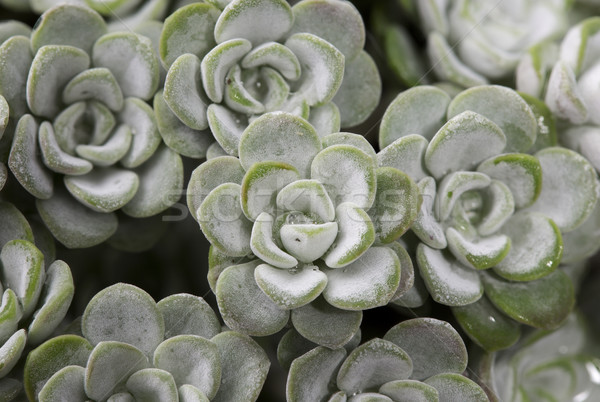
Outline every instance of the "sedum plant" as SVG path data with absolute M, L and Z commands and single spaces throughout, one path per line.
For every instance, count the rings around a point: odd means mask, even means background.
M 54 337 L 29 353 L 24 372 L 25 389 L 29 401 L 85 400 L 102 401 L 172 401 L 182 400 L 205 401 L 253 401 L 257 399 L 270 366 L 266 353 L 248 336 L 229 330 L 222 332 L 217 316 L 202 298 L 188 294 L 177 294 L 166 297 L 157 303 L 144 291 L 132 285 L 120 283 L 101 290 L 88 304 L 81 320 L 81 335 L 70 334 Z
M 8 163 L 10 170 L 22 186 L 37 199 L 38 212 L 58 241 L 71 248 L 88 247 L 104 241 L 116 231 L 119 222 L 114 211 L 121 211 L 130 216 L 140 218 L 156 215 L 174 203 L 170 194 L 179 192 L 183 184 L 183 169 L 181 157 L 162 143 L 153 110 L 145 101 L 152 98 L 159 85 L 159 61 L 148 38 L 129 32 L 108 33 L 106 24 L 100 15 L 88 8 L 71 5 L 60 5 L 45 12 L 29 37 L 18 35 L 7 40 L 0 46 L 0 93 L 6 99 L 10 112 L 12 143 Z M 69 30 L 63 30 L 65 21 L 69 21 Z
M 384 305 L 411 286 L 412 268 L 406 251 L 395 240 L 407 230 L 416 217 L 420 200 L 416 185 L 408 176 L 394 168 L 377 168 L 374 150 L 362 136 L 348 133 L 335 133 L 320 139 L 315 130 L 306 120 L 287 112 L 266 113 L 252 122 L 242 134 L 239 146 L 239 159 L 231 156 L 220 156 L 203 163 L 192 174 L 188 188 L 188 206 L 212 246 L 209 258 L 209 277 L 225 323 L 232 328 L 258 337 L 272 334 L 283 328 L 290 318 L 297 331 L 314 342 L 332 347 L 339 347 L 351 339 L 358 329 L 363 310 Z
M 337 401 L 375 401 L 379 402 L 392 401 L 428 401 L 432 402 L 448 400 L 476 402 L 489 401 L 481 386 L 461 374 L 467 369 L 467 351 L 461 337 L 451 325 L 444 321 L 428 318 L 417 318 L 405 321 L 393 327 L 381 338 L 374 338 L 347 352 L 345 348 L 331 349 L 320 346 L 313 349 L 296 358 L 291 364 L 287 380 L 286 393 L 288 402 Z
M 597 176 L 590 162 L 580 155 L 568 149 L 546 145 L 552 140 L 547 127 L 538 109 L 535 113 L 515 91 L 502 86 L 480 86 L 465 90 L 452 99 L 439 88 L 422 86 L 401 93 L 387 109 L 380 127 L 380 151 L 377 156 L 379 166 L 390 166 L 403 171 L 416 181 L 423 198 L 419 214 L 411 228 L 416 240 L 412 248 L 423 285 L 398 300 L 400 306 L 415 307 L 423 302 L 424 287 L 436 302 L 450 306 L 461 326 L 474 341 L 488 350 L 505 348 L 518 340 L 520 329 L 514 321 L 545 329 L 556 328 L 565 320 L 574 303 L 574 291 L 570 278 L 558 267 L 563 253 L 563 237 L 585 226 L 589 218 L 592 227 L 597 228 L 596 208 L 599 187 Z M 576 256 L 569 248 L 571 241 L 564 252 Z M 590 239 L 594 248 L 598 239 Z
M 236 0 L 193 3 L 179 9 L 166 19 L 160 39 L 160 54 L 163 65 L 168 69 L 163 93 L 154 99 L 159 121 L 164 121 L 165 131 L 185 148 L 202 150 L 206 147 L 205 134 L 200 133 L 208 128 L 225 154 L 237 156 L 240 137 L 245 128 L 256 118 L 266 113 L 277 111 L 289 112 L 307 119 L 322 136 L 340 131 L 340 127 L 354 126 L 364 121 L 378 104 L 381 88 L 379 74 L 371 57 L 364 51 L 365 31 L 361 16 L 350 2 L 335 0 L 303 0 L 291 7 L 285 0 Z
M 22 378 L 18 373 L 18 364 L 27 353 L 28 349 L 41 343 L 51 335 L 64 318 L 71 303 L 74 293 L 74 286 L 70 268 L 64 261 L 53 259 L 53 241 L 50 235 L 42 230 L 41 225 L 31 225 L 19 210 L 12 204 L 6 201 L 0 201 L 0 284 L 0 292 L 2 296 L 0 307 L 0 400 L 9 401 L 17 397 L 22 389 Z

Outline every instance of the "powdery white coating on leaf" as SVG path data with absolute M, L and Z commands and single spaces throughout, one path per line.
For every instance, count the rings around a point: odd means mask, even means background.
M 3 322 L 0 328 L 0 343 L 7 341 L 18 329 L 18 325 L 23 315 L 22 310 L 15 292 L 11 289 L 7 288 L 8 289 L 3 289 L 2 302 L 0 306 L 0 314 L 2 317 Z
M 375 338 L 353 350 L 346 359 L 339 370 L 337 378 L 337 386 L 348 395 L 376 390 L 384 384 L 390 381 L 407 379 L 412 374 L 412 363 L 411 359 L 406 352 L 392 342 L 378 338 Z
M 248 53 L 252 47 L 251 43 L 247 39 L 240 38 L 238 39 L 232 39 L 222 43 L 213 48 L 201 61 L 201 80 L 205 91 L 210 100 L 216 103 L 220 103 L 223 99 L 225 88 L 225 78 L 230 69 Z
M 332 102 L 330 102 L 321 106 L 310 108 L 309 121 L 315 128 L 318 134 L 321 138 L 330 134 L 331 133 L 335 133 L 339 131 L 341 126 L 340 110 L 336 104 Z
M 257 218 L 252 228 L 251 241 L 250 247 L 255 255 L 263 261 L 280 268 L 292 268 L 298 265 L 298 260 L 278 247 L 273 237 L 273 217 L 266 212 L 262 212 Z
M 122 158 L 128 151 L 130 147 L 132 139 L 131 129 L 124 125 L 117 127 L 117 128 L 109 139 L 103 145 L 88 145 L 84 144 L 76 145 L 75 151 L 78 156 L 87 160 L 98 166 L 109 166 L 114 164 Z
M 295 167 L 303 178 L 309 178 L 313 159 L 321 149 L 321 142 L 313 127 L 304 119 L 285 112 L 274 112 L 265 114 L 255 120 L 245 129 L 240 140 L 239 149 L 240 160 L 243 166 L 247 171 L 254 162 L 267 161 L 277 161 L 289 164 Z
M 168 339 L 161 343 L 155 350 L 153 360 L 154 366 L 170 372 L 178 386 L 189 384 L 194 386 L 204 393 L 210 399 L 215 395 L 219 387 L 221 379 L 221 368 L 219 352 L 217 346 L 211 341 L 195 335 L 179 335 Z
M 120 162 L 124 166 L 128 168 L 136 168 L 153 156 L 161 143 L 161 137 L 158 128 L 154 112 L 150 106 L 141 100 L 136 98 L 126 98 L 124 104 L 124 108 L 117 116 L 118 123 L 125 124 L 130 128 L 133 135 L 131 145 L 127 153 Z
M 279 235 L 282 243 L 286 250 L 300 261 L 306 263 L 310 263 L 318 259 L 323 256 L 333 243 L 338 233 L 338 224 L 335 222 L 327 222 L 322 224 L 284 224 L 280 229 Z
M 216 24 L 214 32 L 217 43 L 221 43 L 227 40 L 241 37 L 249 40 L 255 46 L 265 42 L 279 40 L 291 27 L 294 20 L 291 7 L 284 0 L 234 0 L 225 7 Z M 256 27 L 262 27 L 257 30 Z
M 126 383 L 126 387 L 136 400 L 142 400 L 150 402 L 155 402 L 177 400 L 178 396 L 178 390 L 172 375 L 166 371 L 154 368 L 148 368 L 137 371 L 130 376 Z
M 0 47 L 0 92 L 9 104 L 11 118 L 18 118 L 29 111 L 26 98 L 26 91 L 22 91 L 26 85 L 28 74 L 33 58 L 31 51 L 29 39 L 23 36 L 13 36 L 2 43 Z
M 183 384 L 179 389 L 179 402 L 210 402 L 203 392 L 199 390 L 195 387 L 189 384 Z
M 20 329 L 13 334 L 0 348 L 0 378 L 7 376 L 19 361 L 27 342 L 27 334 L 25 329 Z
M 215 139 L 226 153 L 233 156 L 238 156 L 240 139 L 247 126 L 248 118 L 241 114 L 233 112 L 229 108 L 213 103 L 207 109 L 208 124 Z
M 74 175 L 85 174 L 91 171 L 93 167 L 92 163 L 84 159 L 73 156 L 67 153 L 61 149 L 56 139 L 54 130 L 50 122 L 44 121 L 40 126 L 38 134 L 38 139 L 44 163 L 47 167 L 55 172 L 63 174 Z
M 106 67 L 114 74 L 125 97 L 132 96 L 147 100 L 153 96 L 159 84 L 159 67 L 158 58 L 154 52 L 151 41 L 146 37 L 129 32 L 116 32 L 107 34 L 98 39 L 94 45 L 92 53 L 93 64 L 97 67 Z
M 333 306 L 326 301 L 323 297 L 318 297 L 314 301 L 299 308 L 293 309 L 291 313 L 291 319 L 293 326 L 300 335 L 310 341 L 323 346 L 333 349 L 339 348 L 349 343 L 360 331 L 360 326 L 363 315 L 362 311 L 343 310 Z
M 165 328 L 163 318 L 152 297 L 141 289 L 131 285 L 120 283 L 102 290 L 94 296 L 87 306 L 82 319 L 82 333 L 91 343 L 95 345 L 102 341 L 115 341 L 124 342 L 134 346 L 147 355 L 151 355 L 159 343 L 163 340 Z
M 482 161 L 494 155 L 501 153 L 506 144 L 506 137 L 502 131 L 495 123 L 483 116 L 471 111 L 465 111 L 449 120 L 434 136 L 428 146 L 425 155 L 425 165 L 435 178 L 439 179 L 448 173 L 463 170 L 470 170 Z
M 465 267 L 453 258 L 439 250 L 432 249 L 422 243 L 417 247 L 417 260 L 420 271 L 429 292 L 434 300 L 442 304 L 452 306 L 457 306 L 469 304 L 479 299 L 483 294 L 483 286 L 477 272 L 471 269 Z
M 88 207 L 95 211 L 102 212 L 111 212 L 120 208 L 129 202 L 134 196 L 140 183 L 138 177 L 134 172 L 113 168 L 98 169 L 98 168 L 87 174 L 80 176 L 65 176 L 64 181 L 66 187 L 74 197 Z
M 466 238 L 456 229 L 450 227 L 445 231 L 449 249 L 456 258 L 459 261 L 467 267 L 478 269 L 486 269 L 496 265 L 506 256 L 511 247 L 511 238 L 505 235 L 494 235 L 487 237 L 481 237 L 474 240 L 470 240 Z
M 4 246 L 9 241 L 16 239 L 20 239 L 27 240 L 34 243 L 34 238 L 32 230 L 25 216 L 11 203 L 4 201 L 0 201 L 0 221 L 2 222 L 2 226 L 0 226 L 0 248 Z
M 84 400 L 88 399 L 84 389 L 85 370 L 82 366 L 71 365 L 63 368 L 58 371 L 49 379 L 41 390 L 38 396 L 39 400 L 43 401 L 60 400 L 76 400 L 74 399 Z
M 253 336 L 264 336 L 273 334 L 279 331 L 287 324 L 289 317 L 289 312 L 280 308 L 257 286 L 254 276 L 255 267 L 261 262 L 250 262 L 243 264 L 231 266 L 225 269 L 220 275 L 217 282 L 216 291 L 218 306 L 225 324 L 232 329 Z M 252 309 L 247 308 L 252 305 Z
M 215 313 L 205 300 L 200 297 L 189 294 L 182 293 L 168 296 L 157 303 L 157 306 L 163 317 L 165 325 L 165 338 L 169 338 L 174 336 L 187 334 L 200 336 L 207 339 L 211 338 L 220 332 L 221 326 L 219 321 Z
M 242 59 L 241 66 L 245 69 L 266 65 L 270 66 L 283 75 L 286 79 L 294 81 L 300 77 L 301 71 L 300 63 L 294 53 L 288 48 L 277 42 L 268 42 L 254 48 Z
M 327 284 L 327 276 L 315 266 L 304 266 L 297 271 L 281 269 L 265 264 L 260 264 L 255 271 L 254 276 L 259 287 L 279 306 L 284 309 L 292 309 L 300 307 L 310 302 L 318 297 Z
M 403 172 L 416 181 L 418 181 L 429 176 L 424 164 L 424 156 L 429 142 L 421 135 L 415 134 L 409 134 L 399 138 L 381 150 L 377 155 L 377 162 L 379 167 L 393 167 Z
M 218 393 L 213 397 L 212 402 L 247 401 L 253 401 L 257 400 L 270 368 L 270 361 L 266 353 L 256 342 L 246 335 L 231 331 L 227 331 L 215 336 L 211 341 L 217 345 L 221 359 L 222 375 Z
M 443 373 L 429 378 L 424 382 L 427 384 L 434 387 L 438 392 L 440 402 L 462 401 L 467 402 L 484 402 L 488 401 L 488 397 L 481 387 L 471 380 L 459 374 L 453 373 Z
M 112 393 L 122 391 L 129 376 L 139 370 L 149 367 L 149 362 L 147 357 L 138 349 L 130 344 L 113 341 L 102 341 L 91 352 L 86 368 L 84 387 L 87 396 L 92 399 L 103 401 L 107 399 Z
M 509 236 L 512 241 L 512 246 L 506 257 L 493 268 L 498 275 L 510 280 L 534 280 L 551 273 L 557 268 L 562 256 L 562 241 L 560 231 L 552 220 L 540 214 L 525 212 L 514 216 L 502 227 L 501 232 Z
M 324 187 L 318 180 L 296 180 L 286 186 L 278 192 L 276 202 L 278 208 L 287 211 L 298 211 L 304 213 L 305 215 L 316 214 L 325 222 L 331 221 L 335 219 L 335 208 Z
M 83 100 L 94 99 L 103 103 L 113 111 L 119 111 L 123 106 L 123 96 L 120 88 L 113 74 L 107 68 L 92 68 L 83 71 L 68 82 L 62 93 L 62 99 L 65 104 L 71 104 Z
M 161 146 L 152 157 L 134 171 L 138 175 L 139 181 L 139 185 L 138 190 L 133 198 L 121 210 L 132 217 L 147 217 L 152 216 L 164 211 L 176 202 L 180 198 L 183 185 L 183 163 L 181 157 L 169 148 L 165 146 Z
M 222 252 L 228 255 L 240 257 L 247 255 L 251 252 L 250 244 L 252 227 L 252 222 L 247 219 L 243 213 L 240 202 L 241 186 L 234 183 L 224 183 L 215 188 L 204 200 L 198 209 L 196 214 L 202 230 L 204 234 L 210 242 Z
M 422 198 L 422 203 L 417 218 L 410 229 L 417 235 L 422 242 L 433 248 L 440 249 L 446 248 L 447 242 L 443 227 L 438 221 L 434 214 L 433 210 L 436 199 L 436 182 L 432 177 L 428 176 L 419 181 L 417 185 Z
M 436 389 L 431 386 L 419 381 L 413 380 L 398 380 L 386 383 L 379 388 L 379 393 L 399 401 L 404 400 L 414 402 L 425 402 L 438 401 L 438 393 Z
M 309 33 L 296 33 L 286 40 L 285 46 L 291 49 L 298 58 L 302 69 L 302 74 L 294 91 L 307 102 L 309 106 L 320 106 L 332 100 L 334 96 L 342 84 L 345 63 L 343 54 L 328 42 L 316 36 Z
M 288 401 L 293 402 L 311 402 L 322 400 L 338 390 L 335 386 L 335 380 L 339 367 L 346 356 L 346 351 L 342 348 L 332 350 L 324 347 L 318 347 L 297 358 L 291 365 L 287 380 L 286 389 L 286 396 Z
M 535 154 L 542 166 L 542 190 L 536 202 L 526 210 L 541 212 L 553 220 L 562 232 L 568 232 L 575 229 L 584 222 L 591 213 L 597 201 L 600 190 L 596 177 L 596 173 L 592 165 L 582 156 L 568 149 L 556 147 L 550 147 Z
M 445 176 L 439 185 L 435 201 L 435 210 L 439 220 L 442 221 L 448 219 L 456 203 L 463 194 L 471 190 L 482 189 L 488 187 L 491 183 L 491 179 L 486 175 L 479 172 L 459 171 L 455 171 Z
M 367 139 L 363 135 L 346 132 L 334 132 L 321 138 L 322 139 L 323 149 L 335 145 L 348 145 L 355 146 L 374 159 L 378 158 L 373 147 Z M 311 114 L 314 109 L 314 107 L 311 111 Z
M 331 304 L 339 308 L 353 310 L 363 310 L 385 305 L 390 301 L 399 285 L 401 270 L 399 259 L 393 251 L 386 247 L 371 247 L 360 258 L 345 267 L 326 271 L 328 282 L 327 286 L 323 292 L 325 299 Z

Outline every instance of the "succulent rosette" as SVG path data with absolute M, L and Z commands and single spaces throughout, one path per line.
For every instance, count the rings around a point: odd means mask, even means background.
M 553 331 L 538 330 L 529 334 L 509 349 L 490 354 L 482 353 L 471 353 L 472 360 L 470 364 L 481 382 L 493 394 L 494 400 L 509 401 L 538 400 L 575 401 L 590 402 L 598 400 L 600 393 L 598 382 L 600 374 L 600 362 L 597 356 L 598 344 L 591 334 L 582 316 L 573 312 L 562 326 Z
M 510 78 L 520 60 L 529 48 L 543 41 L 560 37 L 569 25 L 568 12 L 572 2 L 565 0 L 496 1 L 492 0 L 480 1 L 463 0 L 453 1 L 432 1 L 405 1 L 405 10 L 421 22 L 419 27 L 427 37 L 427 54 L 428 62 L 417 62 L 421 55 L 408 34 L 398 23 L 385 16 L 389 25 L 383 32 L 387 58 L 393 69 L 404 82 L 410 85 L 415 85 L 425 78 L 429 65 L 439 80 L 450 82 L 463 88 L 499 82 L 503 79 Z
M 564 252 L 576 255 L 562 239 L 587 225 L 597 226 L 598 179 L 590 162 L 570 149 L 546 145 L 552 139 L 544 122 L 514 90 L 499 86 L 479 86 L 464 91 L 452 99 L 437 87 L 421 86 L 401 93 L 388 108 L 381 123 L 378 165 L 396 167 L 415 180 L 423 198 L 419 215 L 411 228 L 417 239 L 414 251 L 421 285 L 398 300 L 398 304 L 413 308 L 424 302 L 424 287 L 436 302 L 450 306 L 462 327 L 474 341 L 489 351 L 506 347 L 518 340 L 520 328 L 514 321 L 545 329 L 555 328 L 565 320 L 574 303 L 574 290 L 570 278 L 558 267 Z
M 106 24 L 100 15 L 88 8 L 63 4 L 45 12 L 30 37 L 13 36 L 0 46 L 0 93 L 7 101 L 10 112 L 12 144 L 8 161 L 9 168 L 21 185 L 38 200 L 37 205 L 40 215 L 55 237 L 68 247 L 86 247 L 105 241 L 118 227 L 117 209 L 137 219 L 152 216 L 163 211 L 176 201 L 170 195 L 180 192 L 183 185 L 183 169 L 181 157 L 162 143 L 153 109 L 145 102 L 154 96 L 159 84 L 159 61 L 149 38 L 130 32 L 107 33 Z M 69 30 L 63 29 L 68 22 Z
M 30 225 L 24 215 L 10 202 L 0 201 L 0 281 L 0 292 L 2 296 L 0 307 L 0 393 L 3 401 L 10 401 L 17 397 L 22 389 L 22 379 L 15 368 L 28 349 L 39 344 L 52 335 L 65 316 L 74 294 L 74 287 L 70 267 L 63 261 L 54 259 L 54 252 L 52 236 L 44 230 L 42 225 Z
M 239 146 L 239 159 L 231 156 L 220 156 L 203 163 L 192 174 L 188 188 L 188 206 L 212 246 L 209 258 L 209 280 L 216 294 L 222 317 L 229 327 L 258 337 L 271 334 L 283 329 L 290 317 L 296 329 L 310 340 L 332 347 L 342 346 L 357 332 L 362 316 L 362 310 L 384 305 L 412 284 L 412 266 L 405 250 L 395 240 L 407 230 L 417 215 L 420 200 L 416 185 L 408 176 L 393 168 L 377 168 L 374 150 L 364 137 L 348 133 L 335 133 L 320 139 L 312 125 L 300 117 L 283 111 L 263 115 L 252 122 L 242 134 Z
M 212 309 L 202 298 L 188 294 L 175 294 L 156 302 L 144 291 L 132 285 L 120 283 L 100 291 L 89 303 L 81 320 L 81 334 L 62 335 L 48 340 L 29 354 L 24 370 L 25 390 L 29 400 L 87 400 L 170 401 L 185 400 L 208 401 L 253 401 L 257 399 L 270 366 L 269 358 L 259 345 L 248 336 L 229 330 L 222 332 L 220 322 Z
M 381 338 L 374 338 L 348 351 L 344 348 L 331 349 L 320 346 L 300 354 L 290 365 L 286 388 L 287 400 L 291 402 L 326 400 L 331 402 L 344 401 L 429 401 L 433 402 L 448 400 L 482 402 L 488 401 L 486 394 L 480 386 L 462 374 L 467 367 L 467 350 L 458 332 L 447 322 L 429 318 L 417 318 L 402 322 L 392 328 Z M 280 345 L 280 349 L 290 348 L 290 356 L 299 352 L 290 345 Z
M 600 58 L 598 54 L 600 47 L 600 17 L 592 17 L 586 19 L 569 29 L 560 45 L 548 42 L 532 48 L 519 65 L 517 72 L 517 89 L 536 98 L 544 99 L 550 110 L 561 120 L 562 128 L 559 133 L 559 142 L 583 155 L 600 171 L 600 116 L 598 112 L 600 105 L 600 94 L 598 90 L 600 83 Z
M 194 3 L 180 8 L 166 19 L 160 40 L 160 54 L 163 64 L 168 70 L 164 91 L 156 100 L 162 107 L 156 106 L 159 119 L 169 120 L 166 130 L 180 143 L 186 143 L 189 149 L 206 147 L 206 134 L 201 133 L 209 128 L 214 138 L 227 154 L 237 156 L 240 136 L 251 121 L 265 113 L 276 111 L 291 112 L 308 120 L 322 136 L 337 132 L 341 128 L 357 125 L 366 119 L 377 105 L 381 91 L 381 83 L 377 69 L 371 57 L 364 51 L 365 31 L 361 16 L 350 2 L 335 0 L 307 0 L 298 2 L 292 8 L 285 0 L 235 0 Z

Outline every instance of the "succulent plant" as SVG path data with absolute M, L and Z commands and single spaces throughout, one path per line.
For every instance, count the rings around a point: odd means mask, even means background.
M 567 275 L 558 268 L 563 252 L 563 236 L 584 226 L 588 218 L 597 231 L 596 207 L 599 187 L 595 170 L 584 157 L 568 149 L 546 145 L 550 136 L 537 133 L 548 129 L 523 99 L 514 90 L 499 86 L 479 86 L 464 91 L 452 99 L 439 88 L 422 86 L 401 93 L 388 108 L 382 120 L 379 140 L 382 149 L 377 156 L 379 166 L 391 166 L 403 171 L 416 181 L 423 198 L 419 215 L 411 229 L 418 239 L 414 251 L 421 278 L 434 301 L 450 306 L 465 331 L 479 344 L 489 350 L 507 347 L 519 338 L 519 326 L 510 319 L 536 327 L 555 328 L 566 318 L 574 303 L 573 287 Z M 598 239 L 590 239 L 595 247 Z M 538 150 L 532 155 L 525 152 Z
M 511 76 L 520 60 L 530 47 L 544 41 L 560 37 L 568 26 L 568 11 L 572 2 L 567 0 L 496 1 L 491 0 L 483 1 L 462 0 L 458 1 L 429 1 L 403 1 L 408 12 L 413 14 L 420 22 L 418 27 L 427 37 L 427 62 L 417 63 L 413 58 L 422 56 L 412 43 L 409 34 L 395 21 L 390 21 L 382 33 L 385 38 L 386 55 L 394 70 L 406 84 L 415 85 L 424 79 L 429 71 L 433 70 L 439 80 L 451 82 L 463 88 L 497 82 Z
M 188 294 L 177 294 L 166 297 L 157 303 L 144 291 L 132 285 L 120 283 L 100 291 L 89 303 L 81 320 L 81 336 L 73 334 L 62 335 L 51 339 L 29 353 L 24 372 L 25 388 L 29 400 L 63 400 L 67 399 L 103 401 L 110 400 L 176 401 L 181 400 L 214 401 L 253 401 L 257 399 L 270 366 L 266 353 L 248 336 L 229 330 L 221 332 L 221 326 L 213 310 L 202 298 Z
M 416 401 L 487 401 L 488 399 L 482 388 L 473 381 L 462 375 L 467 367 L 467 350 L 460 336 L 448 322 L 429 318 L 417 318 L 402 322 L 389 330 L 383 338 L 374 338 L 348 352 L 344 348 L 330 349 L 319 346 L 299 356 L 292 362 L 288 376 L 286 390 L 288 402 L 313 401 Z
M 129 215 L 138 218 L 156 215 L 174 203 L 172 193 L 180 193 L 183 183 L 183 169 L 181 156 L 162 144 L 153 110 L 145 101 L 152 98 L 159 84 L 159 61 L 148 38 L 129 32 L 107 33 L 106 24 L 100 15 L 88 8 L 62 4 L 45 12 L 30 37 L 13 36 L 0 46 L 0 92 L 8 103 L 14 136 L 8 161 L 9 168 L 23 187 L 38 199 L 37 206 L 41 217 L 57 239 L 68 247 L 87 247 L 104 241 L 116 231 L 118 221 L 114 211 L 120 210 Z M 69 30 L 63 30 L 65 21 L 69 21 Z
M 362 310 L 384 305 L 395 296 L 401 282 L 401 259 L 409 260 L 404 249 L 393 241 L 407 230 L 416 217 L 420 200 L 415 183 L 404 174 L 393 168 L 376 169 L 375 152 L 363 136 L 347 133 L 335 133 L 320 139 L 315 130 L 306 120 L 287 112 L 266 113 L 252 122 L 242 134 L 239 145 L 239 159 L 231 156 L 220 156 L 203 163 L 192 174 L 188 188 L 188 206 L 212 246 L 209 273 L 223 319 L 229 327 L 258 337 L 274 333 L 286 326 L 292 309 L 292 321 L 300 333 L 320 344 L 335 347 L 345 344 L 359 328 Z M 340 326 L 325 324 L 324 315 L 338 321 Z M 408 262 L 405 275 L 410 275 L 412 270 Z
M 600 106 L 600 96 L 597 89 L 600 81 L 600 59 L 598 55 L 600 32 L 600 17 L 592 17 L 586 19 L 569 29 L 560 46 L 551 42 L 546 42 L 532 48 L 520 63 L 517 72 L 517 89 L 534 97 L 544 99 L 549 108 L 561 121 L 562 126 L 559 135 L 559 141 L 568 147 L 582 154 L 600 171 L 600 118 L 597 111 Z
M 160 119 L 168 120 L 169 132 L 181 142 L 194 143 L 193 147 L 202 148 L 205 136 L 202 132 L 208 128 L 222 149 L 228 154 L 237 156 L 240 136 L 250 122 L 265 113 L 276 111 L 290 112 L 309 120 L 321 136 L 337 132 L 342 127 L 354 126 L 365 120 L 377 105 L 381 90 L 381 83 L 377 69 L 371 57 L 364 51 L 365 31 L 361 16 L 350 2 L 335 0 L 303 0 L 291 7 L 285 0 L 235 0 L 194 3 L 180 8 L 166 19 L 160 40 L 160 55 L 163 63 L 168 70 L 163 94 L 156 101 L 163 107 L 155 106 Z
M 491 354 L 469 355 L 475 358 L 469 363 L 483 384 L 490 392 L 493 400 L 504 401 L 542 400 L 547 401 L 574 401 L 589 402 L 597 400 L 600 396 L 598 381 L 600 374 L 600 361 L 597 356 L 598 343 L 591 335 L 581 315 L 572 313 L 562 326 L 554 331 L 538 330 L 530 333 L 511 348 Z
M 9 401 L 18 396 L 22 388 L 21 379 L 14 369 L 29 348 L 39 344 L 49 337 L 65 317 L 74 293 L 74 286 L 70 268 L 63 260 L 54 260 L 51 246 L 46 256 L 34 243 L 35 240 L 43 250 L 45 242 L 49 237 L 36 226 L 35 234 L 25 217 L 13 204 L 0 200 L 0 276 L 0 290 L 2 297 L 0 308 L 0 396 L 3 401 Z

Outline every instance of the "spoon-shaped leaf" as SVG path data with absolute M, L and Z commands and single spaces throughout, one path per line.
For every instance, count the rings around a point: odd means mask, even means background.
M 40 401 L 46 401 L 57 400 L 68 401 L 85 400 L 88 398 L 84 391 L 85 368 L 74 365 L 70 365 L 59 370 L 49 379 L 41 390 L 38 396 Z
M 439 185 L 435 204 L 436 214 L 441 222 L 448 219 L 458 199 L 467 191 L 486 188 L 491 184 L 491 180 L 487 175 L 477 172 L 461 171 L 457 171 L 449 174 L 443 179 Z
M 148 368 L 137 371 L 130 376 L 126 383 L 126 387 L 136 400 L 142 400 L 150 402 L 156 402 L 172 400 L 177 400 L 178 396 L 178 391 L 172 375 L 168 372 L 160 369 L 152 368 Z
M 358 148 L 368 155 L 375 159 L 377 156 L 373 147 L 369 142 L 363 135 L 350 133 L 346 132 L 334 132 L 333 134 L 329 134 L 323 137 L 322 138 L 323 149 L 335 145 L 341 144 L 354 146 Z
M 29 38 L 21 36 L 13 36 L 2 43 L 0 47 L 0 79 L 0 92 L 9 104 L 9 110 L 11 118 L 17 119 L 29 111 L 27 103 L 26 92 L 22 90 L 26 85 L 31 64 L 33 60 Z
M 451 227 L 446 230 L 446 238 L 448 242 L 448 246 L 456 259 L 466 266 L 480 270 L 492 267 L 500 263 L 504 259 L 511 248 L 511 238 L 505 235 L 495 235 L 487 237 L 482 237 L 472 241 L 466 238 L 458 231 Z
M 437 402 L 439 399 L 437 390 L 431 386 L 419 381 L 411 380 L 395 380 L 382 385 L 379 389 L 379 393 L 387 396 L 395 400 L 403 400 L 415 402 Z
M 422 179 L 417 185 L 420 196 L 421 195 L 422 201 L 419 213 L 411 228 L 415 235 L 417 235 L 422 242 L 433 248 L 442 249 L 447 246 L 447 240 L 442 226 L 438 221 L 434 214 L 433 210 L 436 199 L 436 181 L 430 176 Z
M 219 103 L 222 101 L 226 86 L 225 78 L 230 69 L 246 54 L 250 51 L 252 46 L 250 42 L 243 38 L 236 38 L 221 43 L 212 49 L 201 61 L 201 74 L 203 87 L 208 97 L 212 102 Z
M 55 172 L 67 175 L 80 175 L 85 174 L 91 171 L 93 166 L 90 161 L 74 156 L 62 150 L 57 141 L 52 123 L 45 121 L 40 126 L 38 136 L 39 143 L 44 163 L 46 166 Z
M 119 111 L 123 106 L 123 94 L 114 76 L 111 71 L 105 68 L 92 68 L 82 72 L 74 77 L 65 87 L 62 93 L 62 99 L 67 104 L 71 104 L 83 100 L 94 99 L 103 103 L 113 111 Z
M 485 402 L 489 400 L 483 389 L 473 381 L 459 374 L 453 373 L 443 373 L 429 378 L 425 380 L 425 384 L 432 386 L 438 391 L 440 401 L 451 400 L 458 400 L 466 402 Z
M 20 329 L 13 334 L 0 348 L 0 377 L 4 377 L 8 375 L 12 369 L 16 366 L 25 348 L 27 341 L 27 335 L 25 329 Z
M 381 150 L 377 155 L 378 167 L 393 167 L 403 172 L 416 181 L 423 179 L 429 175 L 426 171 L 423 161 L 428 142 L 423 136 L 416 134 L 409 134 L 399 138 Z
M 322 257 L 334 242 L 338 234 L 338 224 L 335 222 L 327 222 L 322 224 L 315 224 L 311 223 L 305 224 L 284 224 L 280 229 L 279 234 L 281 242 L 287 251 L 301 262 L 306 263 L 310 263 Z
M 264 211 L 257 218 L 252 228 L 251 241 L 250 245 L 253 253 L 262 260 L 279 268 L 292 268 L 298 266 L 298 260 L 281 249 L 275 242 L 273 235 L 273 217 Z
M 268 42 L 252 49 L 242 60 L 241 65 L 244 69 L 249 69 L 265 65 L 271 66 L 289 80 L 295 81 L 300 77 L 301 71 L 300 63 L 294 53 L 288 48 L 277 42 Z
M 165 338 L 169 338 L 174 336 L 187 334 L 200 336 L 204 338 L 209 339 L 219 333 L 221 328 L 220 323 L 215 313 L 204 299 L 188 294 L 183 293 L 168 296 L 157 303 L 157 306 L 163 316 L 165 325 Z
M 282 309 L 294 309 L 300 307 L 309 303 L 319 296 L 327 284 L 327 276 L 315 266 L 305 266 L 299 269 L 286 270 L 273 267 L 267 264 L 261 264 L 256 269 L 254 274 L 257 284 L 267 296 Z

